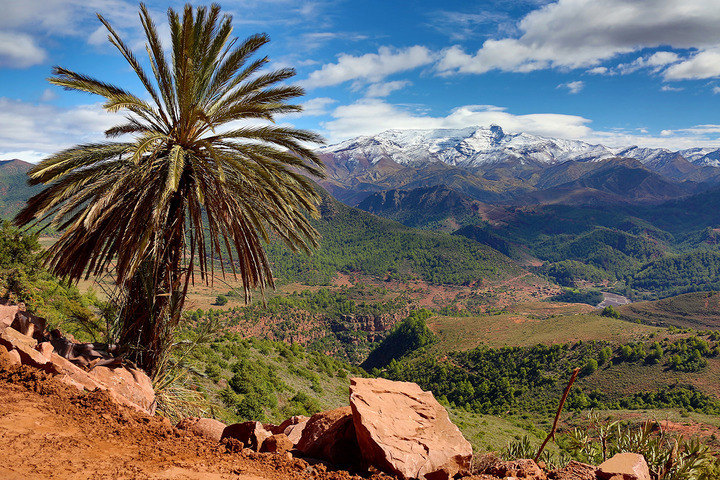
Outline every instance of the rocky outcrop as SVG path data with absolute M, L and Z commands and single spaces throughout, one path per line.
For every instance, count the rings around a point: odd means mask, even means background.
M 116 403 L 134 408 L 148 414 L 153 414 L 155 409 L 155 395 L 150 378 L 142 371 L 135 368 L 98 366 L 85 370 L 56 352 L 51 342 L 41 341 L 20 332 L 13 327 L 7 325 L 7 319 L 0 322 L 0 344 L 7 351 L 6 360 L 10 364 L 31 366 L 56 376 L 60 381 L 81 391 L 105 390 Z M 44 322 L 36 321 L 40 317 L 22 316 L 22 310 L 17 310 L 11 325 L 25 326 L 25 331 L 44 339 Z M 0 310 L 0 316 L 5 314 Z
M 449 479 L 459 473 L 466 473 L 469 469 L 472 456 L 472 447 L 459 430 L 450 420 L 447 411 L 435 399 L 431 392 L 423 391 L 416 383 L 398 382 L 382 379 L 352 378 L 350 390 L 350 402 L 355 429 L 363 460 L 367 465 L 371 465 L 405 479 L 418 478 L 428 480 Z
M 278 453 L 284 453 L 292 449 L 294 445 L 286 435 L 282 433 L 278 434 L 274 434 L 269 437 L 265 439 L 260 449 L 261 452 Z
M 297 450 L 310 457 L 327 460 L 337 465 L 350 466 L 359 464 L 361 458 L 355 433 L 353 418 L 353 413 L 350 407 L 342 407 L 337 409 L 313 415 L 306 423 L 299 441 L 296 445 Z
M 651 480 L 648 466 L 645 459 L 642 455 L 634 453 L 618 453 L 603 463 L 598 467 L 597 476 L 598 480 Z

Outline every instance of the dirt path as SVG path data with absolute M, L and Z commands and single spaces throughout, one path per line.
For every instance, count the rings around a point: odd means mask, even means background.
M 158 416 L 150 417 L 116 405 L 102 391 L 81 394 L 38 371 L 25 367 L 10 367 L 0 364 L 0 478 L 4 480 L 82 480 L 90 478 L 100 480 L 306 480 L 349 480 L 362 478 L 343 471 L 327 472 L 322 465 L 311 466 L 305 461 L 271 454 L 241 453 L 226 453 L 224 446 L 171 427 L 169 421 Z

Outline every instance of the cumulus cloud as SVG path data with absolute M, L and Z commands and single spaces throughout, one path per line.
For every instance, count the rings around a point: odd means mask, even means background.
M 680 2 L 673 0 L 560 0 L 529 13 L 518 23 L 519 38 L 488 39 L 476 53 L 467 53 L 457 45 L 446 50 L 438 67 L 442 73 L 482 73 L 492 70 L 524 72 L 548 68 L 589 68 L 614 57 L 647 48 L 670 46 L 674 48 L 708 48 L 720 43 L 720 30 L 716 27 L 720 19 L 720 9 L 715 1 L 687 0 Z M 672 52 L 665 52 L 652 61 L 667 62 Z
M 428 129 L 499 125 L 508 132 L 523 132 L 542 136 L 580 140 L 595 144 L 602 144 L 612 147 L 622 147 L 634 145 L 659 148 L 678 149 L 694 147 L 720 147 L 720 125 L 701 125 L 685 129 L 664 130 L 658 135 L 650 135 L 646 129 L 626 130 L 618 129 L 609 131 L 595 130 L 590 127 L 591 120 L 582 116 L 548 113 L 526 114 L 514 114 L 501 107 L 489 105 L 468 105 L 456 108 L 445 116 L 433 116 L 394 105 L 378 99 L 365 99 L 352 104 L 339 106 L 333 111 L 331 120 L 322 124 L 331 143 L 362 135 L 373 135 L 389 129 Z
M 589 120 L 579 116 L 558 114 L 540 114 L 514 115 L 497 106 L 483 105 L 468 105 L 453 109 L 449 115 L 439 117 L 427 115 L 401 108 L 378 99 L 366 99 L 355 103 L 337 107 L 332 114 L 333 119 L 321 125 L 329 132 L 330 140 L 335 141 L 361 135 L 368 135 L 391 129 L 459 128 L 468 126 L 497 124 L 509 131 L 519 131 L 548 136 L 559 136 L 569 138 L 577 138 L 587 135 L 590 131 L 588 126 Z
M 68 109 L 62 109 L 46 104 L 34 104 L 0 97 L 0 158 L 19 158 L 30 161 L 36 161 L 46 155 L 78 143 L 104 140 L 103 131 L 123 121 L 122 115 L 105 113 L 100 104 L 81 105 Z
M 7 32 L 0 31 L 0 67 L 23 68 L 42 63 L 46 59 L 47 55 L 44 49 L 39 46 L 31 36 L 23 33 Z
M 370 53 L 360 56 L 354 56 L 346 54 L 340 54 L 336 63 L 325 64 L 318 70 L 312 72 L 306 80 L 300 83 L 309 88 L 331 86 L 340 84 L 351 80 L 371 82 L 378 82 L 392 74 L 413 69 L 430 64 L 433 60 L 433 56 L 428 48 L 421 46 L 414 46 L 402 49 L 384 46 L 379 48 L 378 53 Z
M 720 47 L 702 51 L 687 59 L 681 62 L 671 66 L 663 73 L 666 80 L 705 79 L 720 76 Z
M 570 94 L 576 94 L 580 92 L 585 86 L 583 81 L 574 81 L 560 84 L 555 88 L 564 88 L 568 90 Z
M 329 113 L 328 107 L 338 101 L 328 97 L 316 97 L 308 100 L 300 104 L 303 108 L 303 112 L 294 113 L 286 115 L 287 118 L 305 117 L 314 116 L 320 116 Z
M 386 97 L 393 92 L 404 88 L 412 84 L 410 81 L 402 80 L 397 81 L 392 81 L 388 82 L 371 84 L 368 88 L 366 95 L 368 97 Z

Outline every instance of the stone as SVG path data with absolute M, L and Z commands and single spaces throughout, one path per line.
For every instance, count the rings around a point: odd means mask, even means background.
M 11 325 L 11 327 L 23 334 L 38 340 L 42 340 L 47 324 L 46 319 L 33 315 L 28 312 L 21 310 L 19 310 L 16 314 Z
M 54 349 L 51 343 L 49 342 L 41 342 L 36 346 L 36 350 L 38 350 L 47 360 L 51 360 L 51 356 L 54 351 Z
M 277 434 L 282 433 L 286 435 L 293 445 L 296 445 L 300 440 L 303 431 L 310 417 L 299 415 L 298 416 L 294 416 L 286 420 L 273 430 L 273 433 Z
M 326 460 L 334 464 L 342 466 L 355 466 L 361 464 L 361 456 L 355 433 L 352 410 L 349 406 L 315 414 L 306 423 L 300 439 L 295 446 L 297 450 L 309 457 Z
M 651 480 L 648 466 L 646 461 L 642 455 L 634 453 L 618 453 L 603 463 L 598 467 L 597 476 L 598 480 L 609 480 L 615 476 L 621 475 L 624 480 Z
M 269 437 L 265 439 L 260 449 L 261 452 L 268 452 L 273 453 L 282 454 L 292 449 L 294 445 L 290 440 L 283 432 L 279 434 L 274 434 Z
M 223 432 L 227 426 L 226 424 L 215 419 L 205 418 L 190 417 L 181 420 L 177 425 L 177 428 L 190 431 L 200 436 L 205 437 L 214 441 L 220 442 Z
M 472 458 L 472 446 L 450 420 L 447 411 L 437 401 L 431 392 L 423 391 L 417 384 L 408 382 L 396 382 L 384 379 L 351 378 L 350 402 L 357 439 L 364 462 L 388 473 L 394 474 L 403 479 L 445 480 L 460 474 L 468 474 Z
M 516 459 L 518 460 L 500 462 L 492 466 L 487 472 L 491 474 L 503 478 L 517 478 L 531 480 L 546 480 L 547 476 L 543 470 L 532 459 Z
M 587 464 L 575 461 L 571 461 L 564 467 L 552 472 L 551 477 L 555 480 L 596 480 L 596 473 L 597 467 Z
M 10 365 L 18 366 L 22 364 L 22 361 L 18 351 L 14 349 L 12 350 L 7 353 Z
M 137 407 L 151 415 L 154 414 L 156 404 L 155 399 L 155 393 L 150 379 L 142 370 L 121 367 L 117 368 L 113 368 L 102 366 L 97 366 L 88 372 L 91 379 L 99 383 L 107 389 L 112 397 L 119 403 Z
M 273 434 L 267 431 L 261 422 L 250 421 L 250 422 L 239 423 L 230 425 L 225 428 L 220 439 L 231 438 L 238 440 L 246 447 L 258 453 L 264 441 Z
M 20 309 L 17 305 L 0 305 L 0 330 L 4 330 L 6 328 L 11 326 L 14 320 L 17 313 Z
M 13 349 L 17 350 L 23 364 L 38 367 L 42 367 L 48 363 L 48 359 L 35 349 L 37 343 L 35 339 L 19 332 L 10 326 L 0 332 L 0 344 L 6 347 L 9 351 Z
M 0 369 L 7 369 L 10 367 L 21 364 L 20 358 L 18 353 L 14 350 L 9 351 L 4 345 L 0 345 Z

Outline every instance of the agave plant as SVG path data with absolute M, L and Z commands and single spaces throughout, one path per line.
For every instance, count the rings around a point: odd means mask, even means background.
M 152 372 L 170 343 L 190 283 L 198 275 L 203 282 L 211 281 L 217 264 L 223 274 L 233 272 L 242 282 L 247 301 L 251 290 L 273 287 L 272 272 L 262 242 L 278 237 L 293 249 L 309 250 L 317 245 L 317 234 L 304 214 L 317 215 L 318 195 L 305 175 L 323 176 L 322 164 L 307 145 L 323 142 L 316 133 L 275 125 L 275 116 L 302 110 L 288 101 L 304 94 L 300 87 L 285 84 L 296 72 L 287 68 L 266 72 L 267 57 L 255 58 L 256 52 L 270 40 L 262 33 L 240 41 L 232 36 L 231 16 L 221 15 L 220 6 L 185 8 L 181 15 L 170 8 L 167 14 L 171 32 L 171 46 L 166 54 L 147 8 L 141 4 L 139 16 L 146 39 L 151 76 L 104 17 L 97 15 L 109 32 L 108 39 L 118 49 L 146 89 L 140 96 L 120 87 L 58 66 L 49 82 L 67 88 L 105 97 L 104 110 L 125 113 L 125 122 L 104 132 L 109 141 L 75 146 L 48 157 L 30 171 L 30 184 L 47 184 L 43 191 L 30 199 L 14 221 L 19 225 L 49 223 L 62 234 L 47 253 L 47 264 L 53 273 L 72 281 L 109 272 L 124 294 L 117 340 L 135 362 Z

